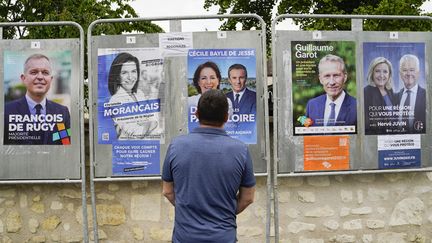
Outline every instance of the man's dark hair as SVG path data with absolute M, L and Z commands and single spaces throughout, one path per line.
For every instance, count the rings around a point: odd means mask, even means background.
M 221 78 L 221 74 L 219 69 L 217 65 L 213 62 L 209 61 L 206 62 L 201 64 L 196 68 L 193 79 L 193 83 L 198 92 L 199 93 L 201 94 L 202 92 L 200 87 L 199 86 L 199 82 L 201 71 L 205 68 L 210 68 L 215 72 L 219 83 L 218 84 L 217 89 L 219 89 L 220 85 Z
M 212 89 L 214 90 L 209 90 L 202 95 L 199 100 L 197 109 L 198 111 L 200 124 L 206 125 L 217 126 L 221 126 L 225 123 L 225 119 L 228 112 L 228 102 L 226 97 L 224 93 L 220 90 L 216 90 Z
M 230 78 L 230 71 L 234 69 L 237 69 L 244 70 L 245 74 L 245 78 L 247 81 L 247 70 L 245 66 L 241 64 L 234 64 L 230 66 L 228 70 L 228 78 Z

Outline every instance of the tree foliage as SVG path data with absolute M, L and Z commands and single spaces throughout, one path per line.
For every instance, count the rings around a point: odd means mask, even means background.
M 357 1 L 339 0 L 300 0 L 296 1 L 282 0 L 278 7 L 278 14 L 330 14 L 345 15 L 349 14 L 358 15 L 405 15 L 422 16 L 421 6 L 427 0 L 361 0 Z M 415 20 L 384 20 L 365 20 L 363 29 L 369 31 L 428 31 L 431 27 L 431 21 Z M 351 30 L 351 23 L 349 19 L 323 19 L 295 19 L 295 23 L 300 25 L 300 28 L 306 30 Z
M 83 27 L 85 37 L 89 25 L 94 21 L 99 19 L 118 18 L 128 18 L 139 17 L 134 9 L 128 4 L 131 0 L 0 0 L 0 22 L 37 22 L 60 21 L 75 21 Z M 3 28 L 3 38 L 8 39 L 16 38 L 21 39 L 40 39 L 63 38 L 79 38 L 79 31 L 76 27 L 70 26 L 28 26 L 26 27 L 7 27 Z M 107 35 L 113 35 L 135 31 L 147 33 L 164 32 L 159 26 L 148 22 L 141 21 L 139 22 L 128 23 L 102 24 L 96 26 L 93 31 L 94 35 L 106 34 Z M 88 87 L 85 85 L 85 97 L 88 97 Z M 84 57 L 86 71 L 87 69 L 87 59 Z M 88 73 L 85 71 L 85 77 Z
M 271 29 L 272 15 L 291 14 L 331 14 L 346 15 L 350 14 L 359 15 L 407 15 L 422 16 L 421 6 L 427 0 L 360 0 L 356 1 L 348 0 L 281 0 L 280 2 L 273 0 L 257 0 L 253 1 L 245 0 L 205 0 L 204 8 L 208 9 L 213 6 L 219 6 L 218 14 L 224 14 L 255 13 L 261 16 L 264 20 L 267 26 L 267 45 L 270 46 L 270 33 Z M 363 29 L 370 31 L 429 31 L 432 26 L 432 21 L 415 20 L 365 20 Z M 293 20 L 302 30 L 351 30 L 351 23 L 349 19 L 320 19 L 305 18 Z M 254 27 L 261 28 L 256 20 L 236 19 L 228 19 L 222 24 L 221 29 L 228 30 L 235 30 L 236 22 L 241 22 L 243 30 L 248 30 Z M 276 14 L 273 10 L 277 9 Z
M 54 21 L 73 21 L 79 23 L 86 31 L 90 23 L 98 19 L 115 18 L 124 18 L 139 17 L 134 9 L 128 4 L 131 0 L 2 0 L 0 3 L 0 22 L 31 22 Z M 19 27 L 21 28 L 12 27 L 4 28 L 3 33 L 4 38 L 70 38 L 79 36 L 79 31 L 73 27 L 56 26 L 40 27 Z M 93 34 L 120 34 L 124 32 L 139 31 L 149 33 L 163 31 L 159 26 L 146 22 L 105 24 L 96 27 Z
M 273 8 L 277 1 L 275 0 L 259 0 L 255 1 L 243 0 L 205 0 L 204 8 L 208 10 L 211 6 L 219 6 L 218 14 L 256 14 L 262 17 L 267 27 L 266 30 L 267 46 L 269 46 L 271 42 L 271 25 Z M 235 30 L 238 22 L 242 23 L 242 30 L 249 30 L 254 27 L 259 29 L 263 28 L 257 19 L 249 18 L 240 19 L 236 18 L 231 18 L 224 21 L 220 28 L 222 30 Z

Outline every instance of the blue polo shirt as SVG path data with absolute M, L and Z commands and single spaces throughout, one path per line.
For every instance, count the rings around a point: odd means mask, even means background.
M 163 167 L 162 180 L 174 183 L 175 201 L 175 219 L 173 237 L 173 242 L 189 243 L 202 242 L 217 242 L 230 243 L 236 241 L 236 215 L 237 201 L 236 196 L 240 187 L 253 187 L 256 182 L 253 173 L 252 160 L 247 145 L 240 141 L 229 137 L 223 129 L 198 127 L 194 129 L 190 134 L 178 137 L 173 140 L 168 148 Z

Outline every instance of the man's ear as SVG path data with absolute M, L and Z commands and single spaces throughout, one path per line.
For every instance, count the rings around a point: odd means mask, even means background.
M 198 109 L 196 109 L 195 114 L 196 117 L 199 121 L 199 113 Z
M 224 122 L 225 124 L 228 120 L 229 116 L 228 112 L 227 112 L 224 117 Z
M 325 85 L 324 84 L 321 78 L 321 77 L 320 73 L 318 77 L 321 85 Z
M 20 78 L 23 83 L 25 79 L 25 75 L 23 74 L 21 74 Z
M 347 73 L 344 73 L 344 83 L 346 83 L 348 75 Z

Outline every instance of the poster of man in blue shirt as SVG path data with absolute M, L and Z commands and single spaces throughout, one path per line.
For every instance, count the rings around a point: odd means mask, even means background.
M 65 104 L 70 102 L 70 95 L 64 92 L 69 91 L 71 53 L 70 51 L 64 51 L 52 53 L 52 58 L 47 54 L 35 53 L 27 55 L 21 52 L 7 52 L 4 53 L 5 57 L 5 100 L 4 125 L 4 145 L 11 145 L 15 144 L 38 145 L 69 145 L 71 141 L 70 136 L 70 116 L 69 109 Z M 54 64 L 59 64 L 55 70 Z M 19 80 L 13 77 L 19 77 Z

